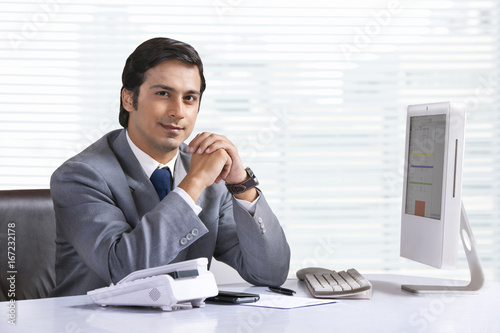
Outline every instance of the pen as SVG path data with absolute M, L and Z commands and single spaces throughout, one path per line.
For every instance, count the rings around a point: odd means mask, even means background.
M 291 296 L 293 296 L 296 292 L 293 290 L 285 288 L 272 286 L 270 286 L 268 287 L 270 291 L 286 295 Z

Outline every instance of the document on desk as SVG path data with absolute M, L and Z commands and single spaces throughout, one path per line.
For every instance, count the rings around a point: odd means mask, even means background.
M 337 303 L 339 302 L 338 300 L 328 299 L 317 299 L 313 298 L 292 296 L 281 295 L 259 294 L 260 298 L 257 302 L 251 303 L 243 303 L 239 305 L 246 306 L 263 307 L 281 309 L 289 309 L 312 306 Z

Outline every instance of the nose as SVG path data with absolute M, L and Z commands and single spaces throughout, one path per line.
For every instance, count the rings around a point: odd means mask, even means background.
M 169 103 L 167 112 L 169 117 L 174 118 L 180 119 L 184 118 L 185 112 L 184 108 L 184 104 L 182 98 L 172 98 Z

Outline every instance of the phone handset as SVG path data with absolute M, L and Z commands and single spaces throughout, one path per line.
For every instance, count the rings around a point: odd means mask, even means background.
M 199 275 L 199 271 L 207 269 L 208 263 L 208 258 L 198 258 L 191 260 L 155 267 L 139 270 L 131 273 L 117 283 L 117 285 L 128 282 L 153 276 L 168 274 L 172 276 L 174 279 L 184 277 L 195 276 Z

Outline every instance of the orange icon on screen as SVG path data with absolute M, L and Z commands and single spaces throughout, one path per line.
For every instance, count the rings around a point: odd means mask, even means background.
M 415 203 L 415 215 L 418 216 L 424 217 L 425 215 L 425 202 L 423 201 L 416 200 Z

